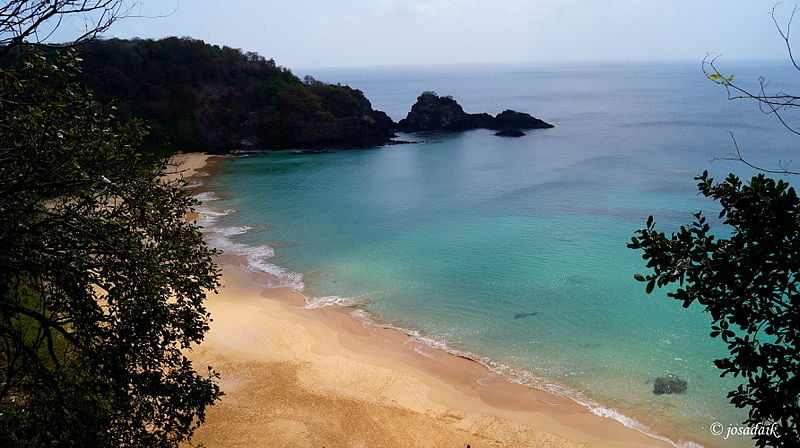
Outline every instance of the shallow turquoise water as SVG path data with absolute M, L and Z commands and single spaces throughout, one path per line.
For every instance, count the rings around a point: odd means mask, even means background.
M 702 209 L 714 216 L 715 205 L 697 196 L 693 176 L 706 169 L 720 175 L 733 170 L 752 175 L 740 165 L 709 161 L 712 153 L 725 154 L 732 149 L 726 130 L 735 131 L 739 142 L 758 161 L 773 165 L 790 155 L 795 141 L 751 104 L 725 101 L 723 92 L 704 79 L 694 64 L 641 67 L 621 65 L 575 65 L 559 67 L 443 67 L 314 72 L 316 78 L 362 88 L 375 104 L 399 120 L 422 89 L 452 95 L 469 111 L 500 112 L 505 106 L 529 112 L 556 125 L 554 129 L 533 131 L 518 140 L 495 137 L 490 131 L 406 136 L 426 143 L 311 155 L 275 153 L 226 161 L 208 186 L 223 198 L 208 205 L 238 211 L 217 220 L 213 226 L 235 228 L 233 241 L 250 245 L 269 244 L 278 254 L 266 261 L 303 274 L 306 295 L 361 298 L 366 308 L 381 319 L 443 341 L 454 347 L 564 383 L 602 406 L 619 411 L 672 438 L 721 445 L 706 429 L 712 422 L 737 423 L 744 415 L 727 404 L 725 394 L 734 383 L 720 379 L 711 361 L 725 353 L 724 345 L 708 337 L 708 318 L 696 308 L 684 309 L 661 290 L 649 297 L 631 275 L 645 270 L 639 255 L 624 245 L 651 213 L 664 230 L 690 221 L 692 212 Z M 689 381 L 687 394 L 660 396 L 652 394 L 652 380 L 669 372 Z M 743 64 L 741 79 L 771 70 L 783 74 L 777 67 Z M 724 444 L 749 446 L 744 439 Z

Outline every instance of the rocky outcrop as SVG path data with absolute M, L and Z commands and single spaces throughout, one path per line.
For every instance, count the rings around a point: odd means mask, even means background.
M 506 129 L 498 131 L 494 134 L 495 136 L 508 137 L 521 137 L 526 135 L 524 132 L 518 129 Z
M 482 128 L 498 130 L 550 128 L 554 126 L 526 113 L 509 110 L 503 112 L 494 117 L 486 113 L 468 114 L 463 109 L 453 98 L 448 96 L 440 97 L 434 92 L 425 92 L 419 96 L 406 117 L 398 123 L 398 130 L 405 132 L 438 131 L 459 131 Z
M 678 378 L 677 376 L 670 374 L 663 377 L 659 377 L 655 379 L 653 393 L 657 395 L 679 393 L 684 393 L 687 389 L 687 382 Z

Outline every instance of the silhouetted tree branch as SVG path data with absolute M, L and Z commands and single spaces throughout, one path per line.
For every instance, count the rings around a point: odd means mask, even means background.
M 135 13 L 136 7 L 142 3 L 138 0 L 7 0 L 0 5 L 0 56 L 6 54 L 13 48 L 23 43 L 45 44 L 53 47 L 66 47 L 78 45 L 92 40 L 105 31 L 114 23 L 123 18 L 138 17 L 149 17 Z M 61 26 L 67 16 L 80 17 L 84 22 L 84 29 L 62 43 L 56 44 L 46 43 Z M 179 6 L 176 0 L 175 9 Z
M 778 161 L 779 169 L 769 169 L 753 164 L 742 156 L 741 151 L 733 133 L 728 131 L 731 137 L 735 152 L 723 157 L 718 156 L 714 156 L 713 160 L 725 160 L 741 162 L 749 167 L 759 171 L 776 174 L 787 174 L 800 175 L 800 172 L 796 171 L 792 171 L 788 168 L 792 161 Z
M 800 135 L 800 127 L 790 122 L 787 115 L 793 108 L 800 106 L 800 96 L 782 91 L 774 92 L 768 92 L 769 83 L 764 76 L 759 77 L 758 87 L 754 89 L 745 86 L 734 81 L 734 75 L 726 75 L 718 69 L 717 64 L 718 56 L 708 55 L 703 59 L 702 66 L 703 72 L 709 79 L 725 88 L 729 100 L 748 99 L 756 101 L 762 113 L 775 116 L 781 125 L 793 134 Z M 800 10 L 799 6 L 794 6 L 788 20 L 782 26 L 776 15 L 777 4 L 770 11 L 771 17 L 777 31 L 786 46 L 788 57 L 793 67 L 800 72 L 800 66 L 794 56 L 791 43 L 791 28 L 794 18 Z M 732 160 L 739 161 L 756 170 L 776 174 L 800 174 L 788 169 L 789 162 L 779 161 L 779 169 L 767 169 L 750 162 L 742 156 L 742 152 L 734 139 L 735 154 L 729 157 L 722 157 L 714 156 L 713 160 Z

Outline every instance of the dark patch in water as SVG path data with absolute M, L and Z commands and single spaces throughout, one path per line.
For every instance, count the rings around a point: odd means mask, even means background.
M 552 239 L 556 241 L 569 242 L 574 242 L 577 240 L 573 238 L 563 237 L 553 237 Z
M 583 284 L 584 282 L 577 276 L 569 275 L 565 277 L 565 280 L 570 283 L 577 284 Z
M 583 348 L 592 349 L 596 349 L 601 347 L 602 345 L 603 344 L 595 343 L 587 343 L 582 345 Z
M 514 316 L 514 319 L 518 319 L 525 318 L 532 316 L 534 316 L 538 314 L 538 312 L 524 312 L 520 313 L 516 313 Z
M 668 394 L 681 394 L 686 392 L 687 388 L 687 382 L 672 374 L 669 374 L 663 377 L 659 377 L 655 379 L 653 393 L 657 395 Z

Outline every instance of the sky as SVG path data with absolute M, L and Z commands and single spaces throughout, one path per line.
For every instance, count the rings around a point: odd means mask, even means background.
M 289 68 L 307 68 L 466 63 L 526 63 L 584 61 L 621 61 L 700 60 L 709 52 L 720 53 L 725 59 L 777 59 L 785 57 L 785 47 L 768 14 L 775 0 L 281 0 L 140 0 L 137 15 L 162 17 L 133 17 L 117 22 L 104 36 L 126 38 L 160 38 L 170 36 L 189 36 L 213 43 L 257 52 Z M 81 25 L 74 21 L 63 25 L 54 38 L 68 39 Z M 778 5 L 777 14 L 780 20 L 789 20 L 793 3 Z

